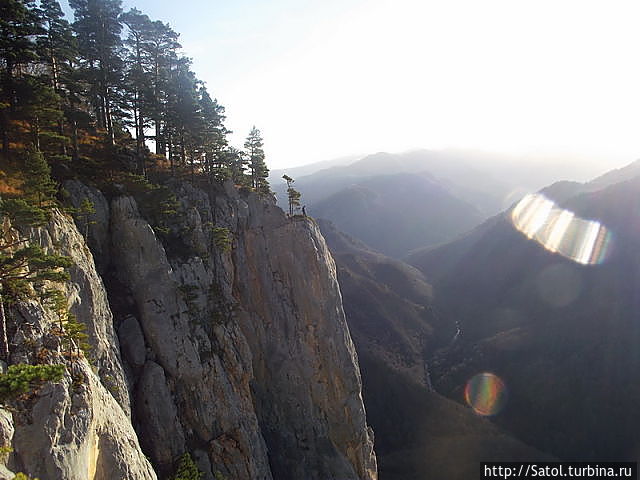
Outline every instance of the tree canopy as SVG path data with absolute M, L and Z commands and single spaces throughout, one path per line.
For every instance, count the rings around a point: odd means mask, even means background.
M 99 178 L 112 177 L 114 172 L 121 170 L 147 177 L 149 169 L 167 169 L 173 175 L 203 176 L 214 182 L 231 178 L 238 184 L 265 195 L 271 195 L 261 132 L 254 126 L 249 133 L 243 150 L 235 149 L 228 142 L 229 131 L 225 126 L 225 109 L 192 70 L 191 59 L 182 53 L 178 34 L 168 24 L 152 19 L 136 8 L 124 11 L 120 0 L 68 0 L 74 16 L 72 21 L 67 20 L 57 0 L 6 0 L 0 6 L 0 135 L 2 139 L 2 154 L 5 159 L 17 162 L 22 158 L 43 159 L 50 166 L 54 180 L 81 174 Z

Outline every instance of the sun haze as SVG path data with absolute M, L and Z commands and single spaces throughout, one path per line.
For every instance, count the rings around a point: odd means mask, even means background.
M 136 0 L 135 5 L 150 16 L 168 22 L 178 31 L 186 54 L 194 58 L 194 70 L 228 111 L 227 127 L 234 130 L 233 141 L 239 146 L 253 124 L 263 130 L 268 163 L 273 169 L 346 155 L 417 148 L 472 148 L 509 153 L 534 153 L 580 155 L 607 159 L 614 165 L 634 160 L 640 151 L 637 133 L 640 129 L 640 65 L 636 60 L 640 34 L 634 21 L 640 16 L 640 5 L 632 1 L 524 0 L 455 0 L 443 1 L 328 0 L 321 2 L 289 0 L 224 2 L 220 1 L 155 2 Z M 123 6 L 127 10 L 135 2 L 126 0 Z

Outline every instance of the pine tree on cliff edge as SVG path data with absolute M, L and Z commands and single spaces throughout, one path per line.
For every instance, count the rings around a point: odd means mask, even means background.
M 300 208 L 300 203 L 301 193 L 294 189 L 292 185 L 294 183 L 294 179 L 285 174 L 281 177 L 287 182 L 287 188 L 289 211 L 289 215 L 293 216 L 295 211 Z
M 267 179 L 269 174 L 265 161 L 265 154 L 263 148 L 263 141 L 260 130 L 253 126 L 245 142 L 244 146 L 248 159 L 248 166 L 250 171 L 251 185 L 258 193 L 265 194 L 270 194 L 271 190 Z

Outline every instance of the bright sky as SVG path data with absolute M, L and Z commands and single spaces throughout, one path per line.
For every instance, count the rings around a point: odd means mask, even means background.
M 181 1 L 123 0 L 125 8 L 136 6 L 152 18 L 169 22 L 180 34 L 185 53 L 193 58 L 195 71 L 227 110 L 227 127 L 234 130 L 233 143 L 240 146 L 253 123 L 263 131 L 269 167 L 280 168 L 348 155 L 419 148 L 472 148 L 509 153 L 575 154 L 609 158 L 613 166 L 640 158 L 640 27 L 640 3 L 635 0 L 305 0 L 185 0 Z

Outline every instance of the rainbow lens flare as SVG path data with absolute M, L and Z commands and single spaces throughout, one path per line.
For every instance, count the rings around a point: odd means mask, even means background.
M 487 416 L 492 416 L 497 414 L 502 410 L 506 403 L 507 399 L 507 390 L 505 384 L 499 377 L 492 373 L 485 372 L 476 375 L 467 382 L 464 392 L 466 402 L 478 415 Z
M 600 264 L 606 259 L 610 245 L 611 235 L 607 228 L 596 221 L 583 219 L 577 216 L 572 212 L 561 208 L 542 194 L 529 194 L 518 203 L 511 213 L 511 220 L 516 229 L 529 238 L 535 240 L 550 252 L 557 253 L 580 264 L 587 265 Z

